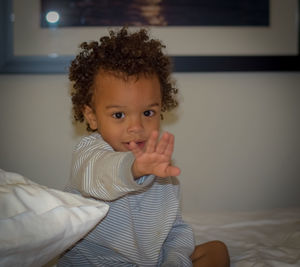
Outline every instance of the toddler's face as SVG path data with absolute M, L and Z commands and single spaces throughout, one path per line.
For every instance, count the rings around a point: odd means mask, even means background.
M 88 107 L 85 108 L 84 114 L 91 128 L 98 131 L 106 142 L 110 144 L 115 151 L 129 151 L 129 142 L 134 141 L 143 149 L 152 131 L 159 130 L 160 124 L 161 103 L 162 101 L 161 97 L 160 84 L 156 75 L 146 77 L 142 75 L 138 80 L 134 77 L 129 77 L 126 81 L 113 75 L 108 73 L 101 72 L 95 77 L 94 86 L 94 95 L 93 97 L 94 111 Z

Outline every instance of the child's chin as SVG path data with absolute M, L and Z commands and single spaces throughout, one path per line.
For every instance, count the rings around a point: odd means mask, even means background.
M 121 152 L 126 152 L 131 151 L 129 144 L 125 143 L 124 145 L 123 143 L 120 149 L 121 150 L 117 150 Z

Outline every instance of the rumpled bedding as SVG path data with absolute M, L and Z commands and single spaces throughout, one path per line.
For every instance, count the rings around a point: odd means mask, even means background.
M 106 204 L 88 199 L 75 195 L 48 188 L 37 184 L 18 174 L 6 172 L 0 169 L 0 205 L 1 209 L 0 224 L 0 266 L 41 266 L 58 255 L 78 240 L 98 223 L 106 214 L 109 208 Z M 183 213 L 183 219 L 193 227 L 197 245 L 212 240 L 221 240 L 228 246 L 231 262 L 231 267 L 262 267 L 266 266 L 281 267 L 300 266 L 300 208 L 296 208 L 251 212 L 201 213 Z
M 25 267 L 37 266 L 42 266 L 70 247 L 85 235 L 106 216 L 109 206 L 103 202 L 85 198 L 77 195 L 52 189 L 38 184 L 19 174 L 4 171 L 0 169 L 0 267 L 20 266 Z
M 231 267 L 261 267 L 265 266 L 282 267 L 300 266 L 300 208 L 290 208 L 288 209 L 276 209 L 267 211 L 249 212 L 208 213 L 194 214 L 184 214 L 184 220 L 193 227 L 195 235 L 196 243 L 199 244 L 213 240 L 222 240 L 228 247 L 231 260 Z

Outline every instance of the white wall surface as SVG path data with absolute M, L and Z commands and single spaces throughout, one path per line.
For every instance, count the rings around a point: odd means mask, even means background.
M 255 210 L 295 206 L 300 206 L 300 73 L 258 73 L 205 73 L 175 74 L 181 94 L 180 107 L 175 114 L 169 114 L 164 122 L 164 128 L 175 134 L 176 140 L 175 160 L 182 170 L 180 178 L 182 186 L 183 205 L 184 211 L 222 211 Z M 0 168 L 9 171 L 18 172 L 39 183 L 55 188 L 62 189 L 69 175 L 72 149 L 83 132 L 84 127 L 73 127 L 71 116 L 71 104 L 69 94 L 69 83 L 66 75 L 0 75 Z

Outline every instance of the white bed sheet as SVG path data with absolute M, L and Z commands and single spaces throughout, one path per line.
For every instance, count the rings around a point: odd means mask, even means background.
M 184 220 L 194 228 L 196 243 L 199 244 L 213 240 L 221 240 L 228 246 L 232 267 L 259 267 L 268 266 L 281 267 L 300 266 L 300 208 L 292 208 L 288 209 L 279 209 L 267 211 L 253 212 L 208 213 L 194 214 L 184 214 Z

